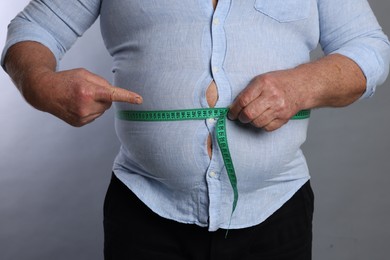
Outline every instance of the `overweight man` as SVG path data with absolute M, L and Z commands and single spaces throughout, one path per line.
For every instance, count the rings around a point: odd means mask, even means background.
M 28 103 L 37 109 L 50 113 L 69 124 L 78 127 L 91 123 L 114 104 L 116 115 L 115 127 L 121 146 L 113 165 L 113 173 L 104 204 L 105 259 L 137 259 L 182 260 L 186 259 L 311 260 L 313 200 L 308 167 L 300 147 L 305 142 L 311 109 L 322 107 L 342 107 L 373 95 L 376 87 L 386 80 L 390 54 L 389 43 L 366 0 L 182 0 L 178 1 L 166 0 L 33 0 L 9 25 L 8 36 L 1 63 Z M 82 68 L 63 71 L 58 70 L 60 60 L 73 43 L 99 18 L 104 44 L 112 58 L 113 83 Z M 320 43 L 325 57 L 310 62 L 310 53 Z

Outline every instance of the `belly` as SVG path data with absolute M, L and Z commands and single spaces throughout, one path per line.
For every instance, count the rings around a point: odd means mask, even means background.
M 145 176 L 160 182 L 173 189 L 187 189 L 196 185 L 204 181 L 204 176 L 210 160 L 207 154 L 206 147 L 207 130 L 203 120 L 196 121 L 156 122 L 129 122 L 117 120 L 117 133 L 122 145 L 122 151 L 124 159 L 123 165 L 128 168 L 129 172 Z
M 130 122 L 117 120 L 117 133 L 122 145 L 122 164 L 130 173 L 142 175 L 159 182 L 173 190 L 185 190 L 205 183 L 205 177 L 210 161 L 207 151 L 205 141 L 209 133 L 203 120 L 166 122 Z M 306 163 L 300 149 L 301 144 L 306 140 L 307 120 L 293 120 L 277 131 L 267 132 L 248 126 L 244 126 L 236 122 L 227 121 L 227 132 L 230 151 L 236 172 L 239 187 L 241 192 L 249 192 L 269 185 L 273 182 L 283 182 L 295 180 L 307 175 L 306 168 Z M 298 168 L 306 170 L 298 172 Z M 226 179 L 226 175 L 221 177 Z

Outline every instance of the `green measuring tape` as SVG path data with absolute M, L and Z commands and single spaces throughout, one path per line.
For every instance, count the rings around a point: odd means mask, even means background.
M 228 177 L 232 187 L 234 195 L 232 210 L 232 215 L 236 207 L 238 198 L 237 180 L 227 141 L 226 126 L 226 119 L 228 111 L 228 108 L 204 108 L 200 109 L 169 110 L 157 111 L 137 111 L 123 110 L 117 111 L 117 117 L 122 120 L 131 121 L 172 121 L 193 120 L 217 119 L 216 132 L 218 144 L 220 148 Z M 310 117 L 310 110 L 302 110 L 290 119 L 305 119 Z

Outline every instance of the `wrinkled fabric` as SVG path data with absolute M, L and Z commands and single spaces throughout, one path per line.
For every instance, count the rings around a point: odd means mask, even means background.
M 100 17 L 101 30 L 105 45 L 113 58 L 113 84 L 140 94 L 145 101 L 141 106 L 121 103 L 114 104 L 116 110 L 160 110 L 202 108 L 208 107 L 204 93 L 213 79 L 218 87 L 218 101 L 215 107 L 227 107 L 255 76 L 266 72 L 292 68 L 310 60 L 310 53 L 320 43 L 325 54 L 339 53 L 352 59 L 359 65 L 367 79 L 367 88 L 362 98 L 370 97 L 387 76 L 389 60 L 389 44 L 366 0 L 219 0 L 215 13 L 210 0 L 183 0 L 179 1 L 159 0 L 118 0 L 114 1 L 82 0 L 33 0 L 10 24 L 5 52 L 13 43 L 29 40 L 41 42 L 53 52 L 58 61 L 79 37 Z M 212 231 L 222 228 L 243 228 L 259 224 L 284 204 L 310 177 L 305 158 L 300 147 L 305 141 L 309 120 L 292 120 L 277 131 L 268 132 L 235 122 L 227 121 L 228 142 L 237 177 L 239 198 L 236 210 L 231 217 L 233 193 L 215 137 L 215 120 L 172 122 L 132 122 L 117 120 L 115 125 L 121 147 L 113 167 L 116 176 L 124 183 L 150 208 L 159 215 L 176 221 L 206 226 Z M 211 160 L 207 154 L 206 141 L 209 134 L 213 135 L 213 152 Z

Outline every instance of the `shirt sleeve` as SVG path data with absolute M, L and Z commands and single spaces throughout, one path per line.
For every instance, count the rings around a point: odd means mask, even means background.
M 32 0 L 11 22 L 8 26 L 7 40 L 1 56 L 1 64 L 4 68 L 4 58 L 7 51 L 10 47 L 16 43 L 24 41 L 33 41 L 41 43 L 50 49 L 54 55 L 58 63 L 66 52 L 73 45 L 77 38 L 81 36 L 96 20 L 99 15 L 101 0 L 73 0 L 69 1 L 59 0 Z
M 387 37 L 383 32 L 367 1 L 365 0 L 318 0 L 318 5 L 320 24 L 320 43 L 325 54 L 337 53 L 345 56 L 351 59 L 359 65 L 367 80 L 366 91 L 360 99 L 370 97 L 374 94 L 376 87 L 384 82 L 388 74 L 390 58 L 390 44 Z

